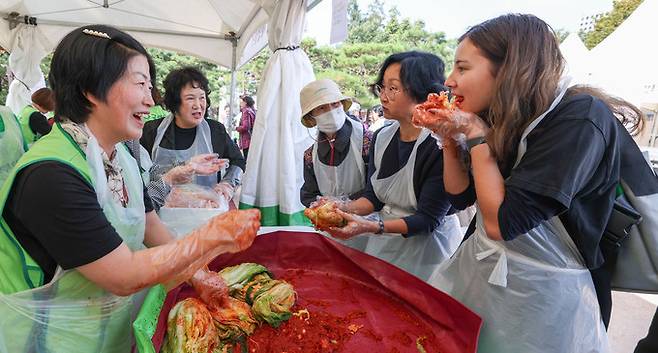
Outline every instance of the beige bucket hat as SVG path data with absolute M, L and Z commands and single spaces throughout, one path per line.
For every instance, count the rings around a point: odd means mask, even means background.
M 342 104 L 345 111 L 347 112 L 352 103 L 351 99 L 341 93 L 338 85 L 333 80 L 327 79 L 321 79 L 309 83 L 300 91 L 300 100 L 302 112 L 301 122 L 305 127 L 310 128 L 314 127 L 316 125 L 316 121 L 309 114 L 313 109 L 324 104 L 340 101 Z

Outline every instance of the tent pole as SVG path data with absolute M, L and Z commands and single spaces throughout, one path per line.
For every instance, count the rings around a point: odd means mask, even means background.
M 234 112 L 235 103 L 236 99 L 236 86 L 237 54 L 237 39 L 233 38 L 232 40 L 232 54 L 231 77 L 230 91 L 229 112 L 229 117 L 227 117 L 226 125 L 229 135 L 233 132 L 235 128 L 233 118 L 237 112 Z

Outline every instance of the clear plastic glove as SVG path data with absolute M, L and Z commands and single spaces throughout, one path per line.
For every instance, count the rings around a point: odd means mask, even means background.
M 366 233 L 376 233 L 379 229 L 379 223 L 372 221 L 360 216 L 344 212 L 339 209 L 335 211 L 347 221 L 347 225 L 341 228 L 331 227 L 326 230 L 331 236 L 339 239 L 346 240 L 358 235 Z
M 192 157 L 186 164 L 172 168 L 162 176 L 163 181 L 169 185 L 186 184 L 192 182 L 194 175 L 210 175 L 216 173 L 220 170 L 228 165 L 227 159 L 219 159 L 217 154 L 213 153 L 202 154 Z
M 234 188 L 230 183 L 226 182 L 220 182 L 213 187 L 214 191 L 218 193 L 223 196 L 228 201 L 229 201 L 233 198 L 234 194 Z
M 453 111 L 438 109 L 428 109 L 425 114 L 434 115 L 433 123 L 424 126 L 431 130 L 437 139 L 444 144 L 451 143 L 454 141 L 465 144 L 465 140 L 471 138 L 478 136 L 484 136 L 488 132 L 489 128 L 485 122 L 480 117 L 475 114 L 457 109 Z
M 203 302 L 212 308 L 219 308 L 224 306 L 229 294 L 228 288 L 222 277 L 215 272 L 209 271 L 206 267 L 196 272 L 189 282 L 197 293 Z
M 164 208 L 220 208 L 226 203 L 221 199 L 222 195 L 211 188 L 194 184 L 183 184 L 173 186 L 165 201 Z
M 193 174 L 204 175 L 211 175 L 228 166 L 228 159 L 219 159 L 219 155 L 215 153 L 210 153 L 208 154 L 202 154 L 192 157 L 188 163 L 193 169 Z
M 166 288 L 170 289 L 189 279 L 199 270 L 203 268 L 218 255 L 229 252 L 239 252 L 249 247 L 255 238 L 260 225 L 260 211 L 253 209 L 249 210 L 230 211 L 212 218 L 204 225 L 193 231 L 189 234 L 173 243 L 158 247 L 145 250 L 144 271 L 154 271 L 153 276 L 159 279 L 158 283 L 164 284 Z M 179 270 L 179 260 L 188 258 L 196 259 L 188 264 L 183 270 Z

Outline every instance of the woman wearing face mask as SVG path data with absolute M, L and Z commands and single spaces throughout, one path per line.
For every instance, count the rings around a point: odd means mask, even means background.
M 393 120 L 391 124 L 384 126 L 376 133 L 371 146 L 367 188 L 363 197 L 341 206 L 344 211 L 343 215 L 349 222 L 346 227 L 328 231 L 336 238 L 349 239 L 361 234 L 369 234 L 366 252 L 389 262 L 426 281 L 438 264 L 447 259 L 454 253 L 462 238 L 457 218 L 443 189 L 441 153 L 428 130 L 415 127 L 411 122 L 412 113 L 416 105 L 424 101 L 429 93 L 444 91 L 444 63 L 434 54 L 411 51 L 392 55 L 385 60 L 380 70 L 374 90 L 381 100 L 385 118 Z M 367 215 L 378 210 L 381 221 L 368 221 L 352 215 Z
M 637 149 L 629 135 L 615 116 L 622 118 L 626 125 L 638 128 L 643 116 L 633 105 L 586 87 L 570 87 L 569 78 L 563 76 L 564 63 L 555 34 L 545 22 L 531 15 L 509 14 L 492 19 L 470 28 L 459 40 L 454 69 L 445 83 L 462 102 L 463 111 L 453 114 L 442 111 L 434 112 L 443 119 L 433 128 L 446 142 L 443 152 L 445 190 L 450 194 L 453 205 L 461 209 L 477 202 L 477 216 L 469 231 L 470 235 L 450 261 L 443 264 L 429 282 L 447 292 L 482 316 L 484 320 L 479 346 L 479 352 L 609 352 L 604 323 L 609 316 L 610 279 L 597 273 L 606 259 L 606 251 L 601 241 L 615 198 L 624 150 Z M 466 134 L 468 149 L 460 153 L 470 157 L 470 167 L 462 166 L 459 149 L 450 140 L 457 133 Z
M 211 153 L 216 153 L 220 159 L 229 159 L 229 167 L 225 173 L 220 172 L 209 175 L 197 175 L 194 180 L 196 184 L 213 188 L 224 196 L 227 201 L 232 199 L 236 187 L 241 184 L 241 179 L 245 166 L 245 160 L 238 147 L 230 138 L 224 126 L 220 123 L 206 117 L 209 104 L 208 96 L 210 92 L 207 78 L 197 69 L 189 67 L 175 70 L 169 73 L 164 81 L 165 94 L 164 99 L 165 105 L 173 114 L 165 118 L 154 120 L 145 124 L 143 136 L 140 140 L 143 147 L 150 152 L 154 166 L 160 170 L 152 175 L 154 180 L 174 167 L 184 164 L 194 156 Z
M 300 98 L 302 109 L 302 124 L 308 128 L 317 126 L 318 130 L 317 139 L 313 146 L 306 150 L 304 156 L 304 183 L 300 191 L 301 202 L 308 207 L 320 196 L 326 196 L 358 198 L 365 186 L 369 144 L 372 135 L 365 129 L 361 123 L 348 117 L 346 113 L 351 104 L 351 99 L 341 94 L 338 86 L 334 81 L 327 79 L 321 79 L 310 83 L 303 88 L 300 94 Z

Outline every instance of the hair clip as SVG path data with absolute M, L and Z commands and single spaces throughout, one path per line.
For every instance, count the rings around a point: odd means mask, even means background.
M 104 32 L 96 31 L 89 29 L 84 29 L 81 31 L 85 34 L 92 36 L 98 37 L 100 38 L 111 39 L 109 35 L 108 34 Z

